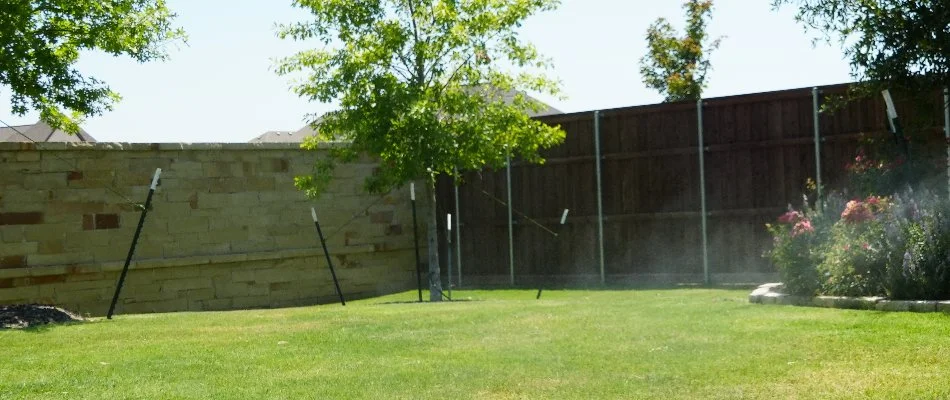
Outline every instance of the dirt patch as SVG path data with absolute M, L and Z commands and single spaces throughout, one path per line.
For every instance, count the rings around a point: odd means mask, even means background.
M 17 305 L 0 305 L 0 329 L 27 328 L 46 324 L 74 322 L 83 320 L 83 318 L 77 314 L 54 306 L 34 304 L 19 304 Z

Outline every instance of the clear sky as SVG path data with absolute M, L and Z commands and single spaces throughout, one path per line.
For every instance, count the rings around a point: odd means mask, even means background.
M 288 80 L 272 73 L 273 60 L 316 43 L 282 41 L 274 35 L 275 23 L 305 20 L 307 13 L 292 7 L 289 0 L 242 0 L 222 1 L 168 0 L 168 5 L 179 14 L 178 22 L 189 34 L 189 44 L 171 48 L 171 58 L 163 63 L 138 64 L 129 60 L 93 54 L 82 57 L 80 70 L 103 80 L 124 97 L 112 112 L 85 121 L 84 128 L 100 141 L 141 142 L 244 142 L 268 130 L 295 130 L 303 125 L 307 114 L 328 112 L 334 105 L 309 103 L 290 92 Z M 656 18 L 665 17 L 680 28 L 684 19 L 680 0 L 563 0 L 560 9 L 534 17 L 525 23 L 522 34 L 555 62 L 551 75 L 562 81 L 566 101 L 541 98 L 566 113 L 656 103 L 663 99 L 655 92 L 645 88 L 639 74 L 638 60 L 645 54 L 645 31 Z M 794 9 L 772 10 L 769 0 L 717 0 L 709 33 L 725 37 L 719 50 L 711 56 L 713 68 L 705 96 L 712 97 L 849 82 L 849 67 L 838 47 L 824 44 L 812 47 L 811 35 L 793 20 Z M 0 119 L 13 124 L 35 123 L 37 115 L 11 116 L 6 89 L 0 86 Z

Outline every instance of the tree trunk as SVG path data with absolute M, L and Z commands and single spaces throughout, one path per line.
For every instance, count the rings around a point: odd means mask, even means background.
M 428 216 L 428 249 L 429 273 L 430 301 L 437 302 L 442 300 L 442 291 L 439 260 L 438 231 L 438 216 L 436 199 L 435 180 L 430 178 L 427 188 L 427 192 L 430 206 Z

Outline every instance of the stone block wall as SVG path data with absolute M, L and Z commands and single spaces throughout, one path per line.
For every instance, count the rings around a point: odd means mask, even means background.
M 335 292 L 310 214 L 310 206 L 316 207 L 344 293 L 349 297 L 364 297 L 407 289 L 415 285 L 410 201 L 406 190 L 381 196 L 364 193 L 361 182 L 378 167 L 369 160 L 339 167 L 329 191 L 318 201 L 309 200 L 293 186 L 293 177 L 308 173 L 320 153 L 303 151 L 293 144 L 188 144 L 48 143 L 40 144 L 0 143 L 0 303 L 38 303 L 55 304 L 89 315 L 105 314 L 141 213 L 138 204 L 144 203 L 155 168 L 162 168 L 161 182 L 148 213 L 117 312 L 154 312 L 196 310 L 216 310 L 313 304 L 335 300 Z

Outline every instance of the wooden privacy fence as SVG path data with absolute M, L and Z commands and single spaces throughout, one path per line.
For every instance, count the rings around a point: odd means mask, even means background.
M 455 209 L 456 187 L 450 179 L 440 180 L 438 190 L 439 213 L 453 213 L 461 223 L 459 250 L 460 273 L 462 285 L 529 285 L 541 282 L 637 283 L 656 282 L 697 283 L 743 283 L 774 279 L 774 269 L 762 255 L 772 242 L 764 227 L 792 204 L 800 207 L 807 178 L 820 179 L 825 186 L 835 187 L 845 176 L 844 166 L 853 159 L 861 135 L 888 135 L 884 102 L 878 97 L 852 102 L 832 114 L 816 111 L 827 96 L 846 92 L 847 85 L 708 99 L 695 103 L 673 103 L 542 117 L 543 122 L 561 126 L 567 133 L 564 144 L 544 152 L 545 165 L 511 162 L 512 246 L 509 246 L 508 183 L 506 169 L 465 174 L 457 189 L 459 209 Z M 571 210 L 565 226 L 558 225 L 564 208 Z M 556 232 L 558 237 L 537 226 L 536 222 Z M 704 230 L 702 209 L 707 210 Z

